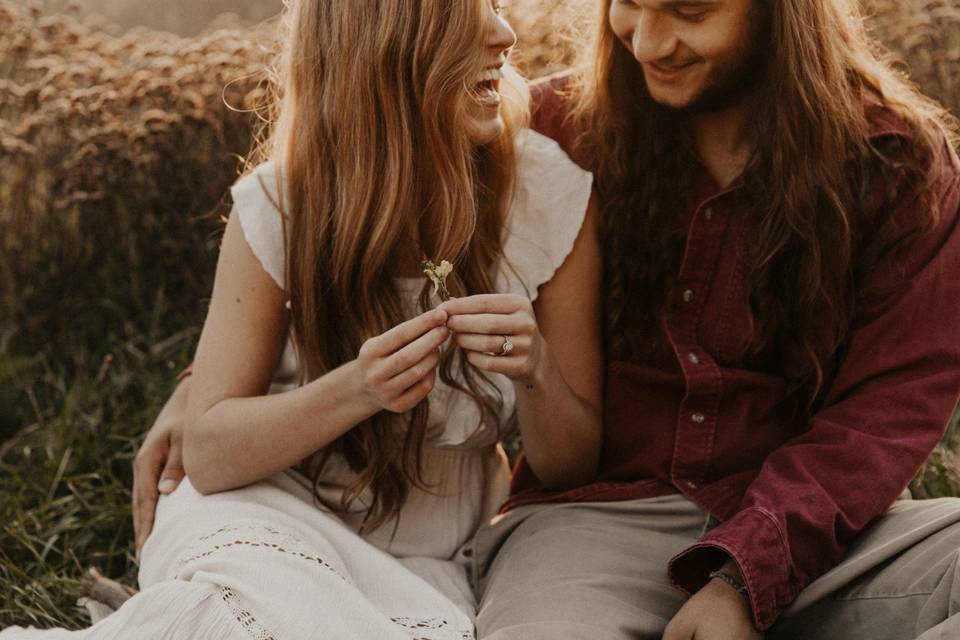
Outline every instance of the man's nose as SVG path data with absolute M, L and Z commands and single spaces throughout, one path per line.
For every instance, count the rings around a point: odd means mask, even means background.
M 648 10 L 642 10 L 638 13 L 631 37 L 631 45 L 634 56 L 639 63 L 650 63 L 666 58 L 673 54 L 677 48 L 677 39 L 668 22 L 655 12 Z

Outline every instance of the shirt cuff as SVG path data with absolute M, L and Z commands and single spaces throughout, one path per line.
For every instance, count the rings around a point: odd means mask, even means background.
M 192 374 L 192 362 L 178 374 L 176 378 L 177 382 L 181 382 Z
M 673 586 L 690 596 L 701 588 L 709 581 L 709 573 L 718 568 L 729 558 L 735 561 L 744 579 L 756 628 L 762 631 L 772 626 L 784 608 L 794 600 L 799 590 L 791 579 L 790 564 L 785 537 L 775 517 L 765 509 L 754 507 L 740 512 L 708 532 L 700 541 L 671 559 L 668 566 L 668 572 Z

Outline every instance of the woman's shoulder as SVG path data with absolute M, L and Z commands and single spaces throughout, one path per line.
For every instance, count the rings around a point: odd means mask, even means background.
M 573 162 L 556 141 L 531 129 L 524 129 L 517 136 L 517 167 L 515 188 L 503 244 L 505 262 L 497 290 L 523 293 L 533 299 L 537 297 L 537 289 L 551 278 L 570 252 L 582 226 L 592 189 L 593 175 Z
M 271 210 L 271 214 L 278 215 L 280 211 L 279 198 L 282 176 L 276 161 L 271 158 L 254 166 L 242 174 L 231 187 L 234 205 L 250 209 L 257 207 L 264 207 Z
M 281 288 L 285 288 L 284 230 L 282 196 L 282 173 L 277 162 L 273 160 L 269 160 L 254 167 L 237 180 L 231 188 L 234 212 L 239 218 L 247 242 L 265 270 Z

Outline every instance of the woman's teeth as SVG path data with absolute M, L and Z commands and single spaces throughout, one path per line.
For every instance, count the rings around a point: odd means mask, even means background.
M 503 74 L 501 70 L 497 68 L 492 68 L 484 70 L 478 77 L 478 80 L 475 86 L 475 93 L 477 101 L 484 105 L 495 106 L 499 105 L 501 101 L 498 89 L 499 81 L 503 78 Z
M 477 84 L 492 81 L 500 81 L 503 77 L 503 73 L 501 69 L 497 68 L 490 68 L 483 71 L 478 77 Z

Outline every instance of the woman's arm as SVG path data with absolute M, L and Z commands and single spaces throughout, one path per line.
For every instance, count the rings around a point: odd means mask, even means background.
M 525 455 L 531 468 L 545 486 L 557 489 L 570 487 L 589 482 L 596 475 L 601 443 L 602 355 L 600 313 L 601 258 L 597 232 L 597 203 L 591 199 L 584 222 L 570 254 L 551 280 L 540 288 L 539 297 L 533 304 L 521 296 L 502 294 L 473 296 L 449 301 L 440 307 L 451 315 L 448 326 L 456 332 L 456 342 L 466 350 L 469 361 L 481 369 L 506 375 L 514 381 L 517 398 L 517 410 Z M 515 346 L 508 355 L 491 355 L 501 349 L 505 335 Z
M 583 225 L 571 252 L 552 279 L 543 285 L 533 306 L 542 336 L 544 353 L 530 383 L 516 382 L 517 407 L 526 458 L 535 474 L 549 488 L 566 488 L 587 483 L 596 477 L 602 440 L 603 359 L 601 325 L 601 253 L 597 229 L 598 207 L 595 198 L 591 198 Z
M 286 340 L 288 321 L 284 293 L 264 270 L 244 238 L 238 215 L 230 217 L 222 244 L 211 303 L 197 349 L 188 399 L 183 449 L 184 467 L 196 490 L 207 494 L 249 484 L 293 465 L 327 445 L 360 422 L 384 409 L 399 412 L 408 411 L 433 388 L 438 346 L 447 338 L 446 313 L 432 310 L 364 343 L 358 358 L 293 391 L 265 396 Z

